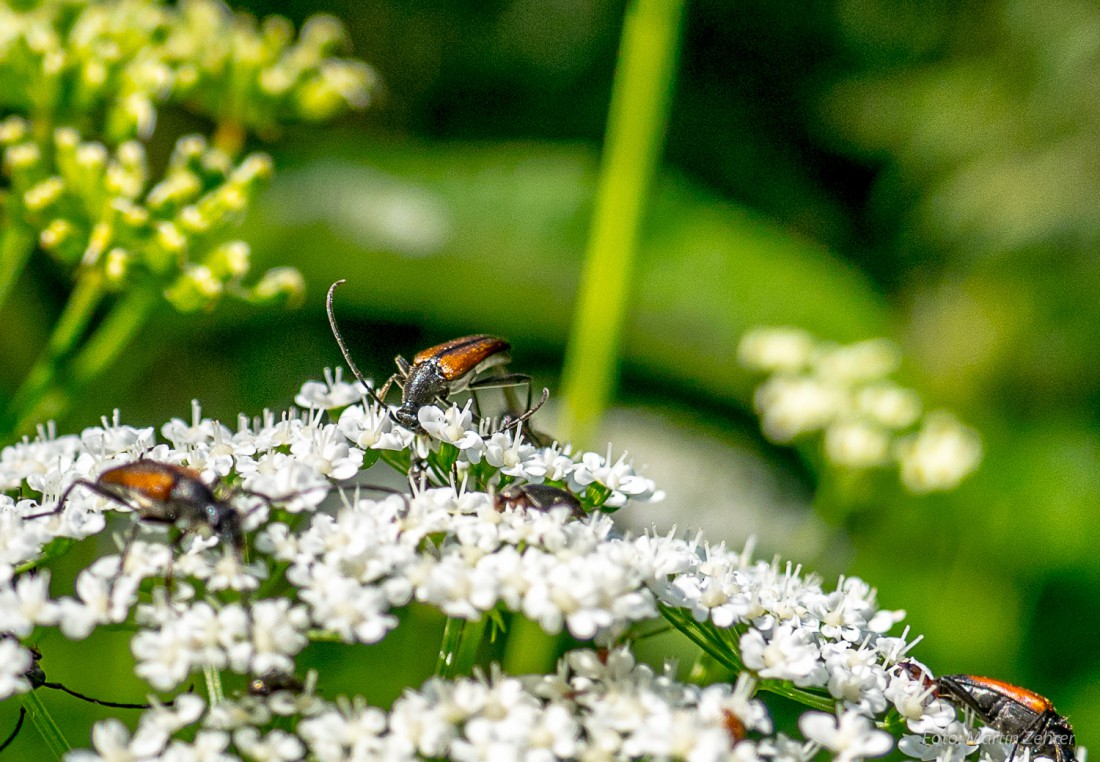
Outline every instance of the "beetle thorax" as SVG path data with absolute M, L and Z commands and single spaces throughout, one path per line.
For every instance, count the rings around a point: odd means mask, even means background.
M 404 382 L 401 407 L 394 414 L 400 424 L 408 428 L 419 429 L 417 413 L 421 407 L 431 404 L 438 397 L 446 397 L 451 390 L 451 386 L 444 376 L 435 360 L 427 360 L 412 367 Z

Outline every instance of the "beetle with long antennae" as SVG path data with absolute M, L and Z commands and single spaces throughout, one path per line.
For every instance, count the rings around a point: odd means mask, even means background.
M 398 369 L 376 393 L 352 359 L 340 332 L 333 310 L 334 290 L 346 281 L 342 279 L 333 283 L 327 294 L 326 307 L 331 329 L 344 358 L 350 369 L 376 403 L 387 409 L 384 399 L 391 385 L 396 383 L 402 391 L 401 405 L 389 414 L 397 423 L 414 431 L 423 431 L 417 414 L 420 409 L 437 401 L 445 401 L 450 395 L 463 391 L 526 385 L 528 392 L 527 408 L 523 413 L 508 422 L 508 426 L 520 426 L 544 404 L 550 392 L 545 389 L 541 400 L 531 406 L 531 376 L 517 373 L 479 377 L 488 370 L 503 366 L 510 361 L 510 345 L 503 339 L 485 334 L 466 336 L 431 347 L 418 353 L 410 363 L 399 355 L 395 359 Z
M 58 682 L 47 681 L 45 673 L 39 663 L 42 657 L 41 651 L 32 646 L 28 648 L 32 656 L 32 663 L 24 675 L 33 691 L 43 687 L 61 691 L 81 700 L 98 705 L 112 708 L 131 709 L 147 709 L 151 707 L 148 703 L 131 703 L 115 702 L 93 698 L 77 692 Z M 18 735 L 23 725 L 26 714 L 26 707 L 20 707 L 19 716 L 14 728 L 6 739 L 0 743 L 0 752 L 4 751 L 14 740 Z M 0 637 L 7 639 L 16 640 L 10 633 L 1 633 Z
M 261 494 L 239 487 L 232 488 L 229 499 L 218 499 L 211 487 L 204 483 L 199 472 L 182 466 L 143 459 L 105 470 L 95 480 L 77 479 L 68 486 L 53 509 L 24 517 L 29 520 L 60 514 L 73 491 L 82 488 L 132 509 L 142 522 L 173 526 L 180 530 L 177 542 L 189 534 L 208 529 L 241 564 L 244 560 L 244 536 L 241 515 L 228 500 L 240 494 L 259 498 L 269 503 L 291 499 L 301 493 L 275 497 Z M 122 554 L 119 574 L 125 563 L 130 544 L 129 539 Z M 324 484 L 311 489 L 328 489 L 330 485 Z

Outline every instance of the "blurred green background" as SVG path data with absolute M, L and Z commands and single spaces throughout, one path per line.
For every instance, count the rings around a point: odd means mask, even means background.
M 1087 745 L 1100 729 L 1100 653 L 1092 646 L 1100 621 L 1100 435 L 1100 299 L 1100 87 L 1100 6 L 1086 1 L 813 0 L 799 3 L 700 1 L 689 3 L 663 169 L 647 218 L 625 338 L 619 401 L 603 436 L 636 456 L 670 494 L 661 525 L 706 523 L 713 539 L 760 534 L 762 551 L 806 561 L 832 584 L 837 573 L 859 574 L 878 587 L 882 606 L 907 609 L 909 625 L 927 638 L 913 653 L 939 673 L 978 672 L 1026 686 L 1052 699 Z M 375 108 L 332 129 L 293 128 L 271 146 L 277 177 L 241 231 L 261 268 L 286 263 L 301 268 L 309 284 L 306 306 L 294 314 L 227 304 L 205 317 L 162 314 L 123 363 L 60 426 L 75 431 L 118 406 L 126 422 L 149 425 L 189 415 L 189 400 L 201 398 L 205 414 L 225 419 L 289 404 L 300 383 L 340 361 L 324 317 L 323 294 L 333 279 L 347 278 L 336 304 L 352 350 L 366 372 L 385 378 L 394 357 L 456 335 L 485 331 L 510 338 L 515 363 L 555 390 L 583 253 L 624 5 L 596 0 L 345 2 L 238 3 L 257 14 L 283 13 L 297 23 L 315 11 L 332 12 L 348 25 L 357 54 L 377 68 L 385 87 Z M 839 342 L 886 335 L 904 347 L 903 381 L 982 432 L 986 454 L 981 470 L 953 494 L 917 498 L 882 484 L 841 521 L 814 515 L 812 493 L 820 475 L 812 455 L 764 443 L 751 410 L 752 377 L 736 366 L 736 341 L 749 326 L 794 325 Z M 12 390 L 30 366 L 63 302 L 68 284 L 47 262 L 37 260 L 2 315 L 0 389 Z M 423 674 L 375 675 L 369 685 L 324 685 L 326 693 L 364 689 L 382 701 Z M 164 114 L 157 135 L 208 127 L 171 112 Z M 82 644 L 57 643 L 55 663 Z M 380 649 L 400 649 L 402 629 Z

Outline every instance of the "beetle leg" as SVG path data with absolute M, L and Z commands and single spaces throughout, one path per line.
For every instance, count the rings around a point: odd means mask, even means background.
M 4 741 L 0 745 L 0 752 L 4 751 L 14 740 L 19 733 L 24 722 L 27 709 L 21 705 L 19 712 L 19 716 L 14 729 Z
M 478 389 L 505 388 L 519 386 L 525 384 L 530 386 L 532 380 L 529 375 L 517 373 L 487 376 L 470 382 L 466 387 L 471 390 Z
M 84 479 L 78 479 L 68 486 L 55 507 L 51 510 L 23 517 L 26 520 L 35 519 L 60 514 L 71 492 L 78 486 L 82 486 L 99 495 L 105 498 L 132 508 L 134 507 L 121 498 L 116 494 L 104 488 L 95 482 Z
M 527 405 L 523 409 L 529 409 L 531 404 L 532 379 L 529 375 L 517 373 L 491 375 L 470 381 L 466 388 L 469 390 L 475 402 L 475 409 L 480 418 L 481 413 L 478 408 L 479 398 L 476 391 L 497 388 L 502 389 L 505 399 L 507 410 L 507 417 L 511 417 L 520 408 L 513 392 L 514 387 L 525 386 L 527 391 Z
M 396 373 L 389 377 L 375 396 L 376 400 L 385 408 L 385 404 L 383 401 L 391 385 L 396 383 L 399 388 L 403 390 L 404 387 L 399 378 L 403 380 L 408 374 L 406 373 L 403 375 Z

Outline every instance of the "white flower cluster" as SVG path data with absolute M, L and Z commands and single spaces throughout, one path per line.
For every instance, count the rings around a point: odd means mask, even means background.
M 294 674 L 297 656 L 312 638 L 374 644 L 396 627 L 398 608 L 417 600 L 455 619 L 482 620 L 500 611 L 518 612 L 548 631 L 612 646 L 636 624 L 663 615 L 724 665 L 742 673 L 738 685 L 687 686 L 640 664 L 625 650 L 571 652 L 553 677 L 431 681 L 421 690 L 405 694 L 388 713 L 353 699 L 326 704 L 308 689 L 206 702 L 186 694 L 148 711 L 133 734 L 115 720 L 97 725 L 93 740 L 98 753 L 74 753 L 72 759 L 335 759 L 498 758 L 563 759 L 806 760 L 822 748 L 845 760 L 881 755 L 893 742 L 871 723 L 896 710 L 915 728 L 940 726 L 955 713 L 902 679 L 909 673 L 896 665 L 916 642 L 886 634 L 903 615 L 877 607 L 874 590 L 857 578 L 842 578 L 833 591 L 799 569 L 676 533 L 621 536 L 605 512 L 661 494 L 623 458 L 529 443 L 520 432 L 473 420 L 468 408 L 422 408 L 419 433 L 399 427 L 388 412 L 362 400 L 363 388 L 326 372 L 325 381 L 305 383 L 296 401 L 308 409 L 239 419 L 235 430 L 203 416 L 196 402 L 190 420 L 174 419 L 159 429 L 128 427 L 116 417 L 70 437 L 43 428 L 37 436 L 0 451 L 0 573 L 1 656 L 0 697 L 29 689 L 30 652 L 13 638 L 28 638 L 36 627 L 56 627 L 69 638 L 84 638 L 98 626 L 125 622 L 136 630 L 131 642 L 137 674 L 158 691 L 174 691 L 196 673 Z M 101 473 L 143 459 L 214 486 L 210 525 L 193 524 L 174 545 L 130 533 L 117 554 L 102 557 L 77 575 L 74 594 L 51 598 L 47 562 L 77 540 L 102 532 L 115 511 L 148 518 L 158 500 L 115 500 Z M 762 688 L 838 712 L 802 716 L 802 742 L 772 732 L 771 719 L 754 694 Z M 555 505 L 525 506 L 521 498 L 501 500 L 498 491 L 523 484 L 542 485 L 569 497 Z M 411 478 L 408 494 L 352 478 L 381 461 Z M 240 522 L 251 561 L 245 564 L 218 521 Z M 171 578 L 148 594 L 144 579 Z
M 0 451 L 0 490 L 40 494 L 39 500 L 0 496 L 0 601 L 5 601 L 0 630 L 24 637 L 36 626 L 58 626 L 69 638 L 85 638 L 97 626 L 126 621 L 134 610 L 142 580 L 152 577 L 190 578 L 135 613 L 142 628 L 133 639 L 138 674 L 159 690 L 169 690 L 203 667 L 252 674 L 289 669 L 311 626 L 351 641 L 376 642 L 396 624 L 390 609 L 415 599 L 437 606 L 449 616 L 475 619 L 499 605 L 524 613 L 552 632 L 567 626 L 577 638 L 622 631 L 629 623 L 655 616 L 656 605 L 641 564 L 628 562 L 633 545 L 611 535 L 611 521 L 600 512 L 578 522 L 568 506 L 544 512 L 499 506 L 485 489 L 496 489 L 504 477 L 574 489 L 590 510 L 657 496 L 653 483 L 637 474 L 626 460 L 550 447 L 536 448 L 512 431 L 481 432 L 461 407 L 437 412 L 462 424 L 420 434 L 398 428 L 381 410 L 352 404 L 330 423 L 324 407 L 361 399 L 361 388 L 329 375 L 324 383 L 307 382 L 297 399 L 316 409 L 239 420 L 236 431 L 203 416 L 196 402 L 191 420 L 173 419 L 160 429 L 168 444 L 156 444 L 153 429 L 126 427 L 116 417 L 77 435 L 57 437 L 49 430 Z M 112 500 L 95 484 L 99 473 L 140 459 L 190 468 L 207 484 L 224 483 L 217 508 L 233 514 L 248 530 L 257 530 L 254 562 L 246 566 L 214 537 L 189 532 L 178 554 L 167 544 L 128 538 L 119 554 L 102 557 L 78 575 L 73 596 L 49 599 L 49 574 L 29 572 L 65 538 L 79 540 L 104 530 L 111 511 L 143 511 L 140 501 Z M 404 441 L 423 458 L 415 494 L 375 500 L 347 497 L 335 515 L 316 511 L 333 486 L 358 475 L 364 463 L 392 450 L 393 440 Z M 278 599 L 224 604 L 208 597 L 221 590 L 256 591 L 279 563 L 285 563 L 299 602 Z M 365 438 L 363 421 L 387 428 L 387 437 Z M 429 485 L 460 478 L 470 489 Z M 307 524 L 287 522 L 302 512 L 315 513 Z M 276 503 L 283 521 L 268 521 Z M 361 448 L 367 438 L 376 449 Z
M 370 760 L 397 762 L 425 759 L 481 760 L 631 760 L 652 759 L 708 761 L 808 760 L 823 746 L 843 761 L 884 754 L 891 746 L 890 737 L 857 713 L 805 715 L 800 725 L 809 742 L 795 741 L 773 731 L 764 703 L 752 698 L 753 680 L 744 677 L 734 686 L 722 683 L 703 688 L 675 681 L 667 668 L 662 674 L 637 663 L 627 649 L 606 652 L 575 650 L 562 659 L 555 675 L 518 678 L 499 674 L 450 681 L 434 678 L 417 691 L 406 691 L 387 713 L 357 700 L 320 701 L 307 689 L 303 694 L 231 699 L 206 709 L 200 698 L 182 695 L 173 707 L 158 706 L 146 713 L 132 737 L 117 720 L 98 724 L 93 738 L 97 753 L 73 752 L 69 762 L 94 762 L 112 759 L 226 760 L 247 759 L 280 762 L 308 757 L 319 761 Z M 261 727 L 275 716 L 289 714 L 288 707 L 303 715 L 294 732 Z M 169 733 L 191 726 L 194 741 L 169 740 Z M 761 740 L 747 740 L 748 731 L 764 736 Z
M 889 703 L 884 692 L 889 682 L 890 669 L 916 641 L 884 635 L 905 613 L 878 609 L 874 589 L 858 578 L 842 578 L 836 590 L 825 591 L 816 577 L 802 575 L 800 567 L 751 560 L 749 550 L 739 554 L 726 548 L 664 537 L 647 540 L 657 566 L 673 572 L 658 592 L 661 605 L 684 611 L 684 616 L 699 624 L 701 632 L 732 631 L 741 633 L 736 649 L 744 666 L 763 679 L 791 681 L 797 687 L 823 689 L 846 706 L 870 715 L 883 713 Z
M 803 435 L 823 431 L 823 450 L 828 461 L 843 468 L 860 469 L 897 465 L 903 485 L 913 494 L 951 490 L 978 467 L 983 453 L 978 435 L 944 410 L 923 414 L 918 394 L 887 379 L 901 363 L 897 347 L 886 340 L 871 340 L 845 346 L 820 341 L 796 328 L 759 328 L 746 333 L 738 349 L 742 365 L 771 375 L 756 391 L 755 402 L 764 432 L 774 442 L 788 443 Z

